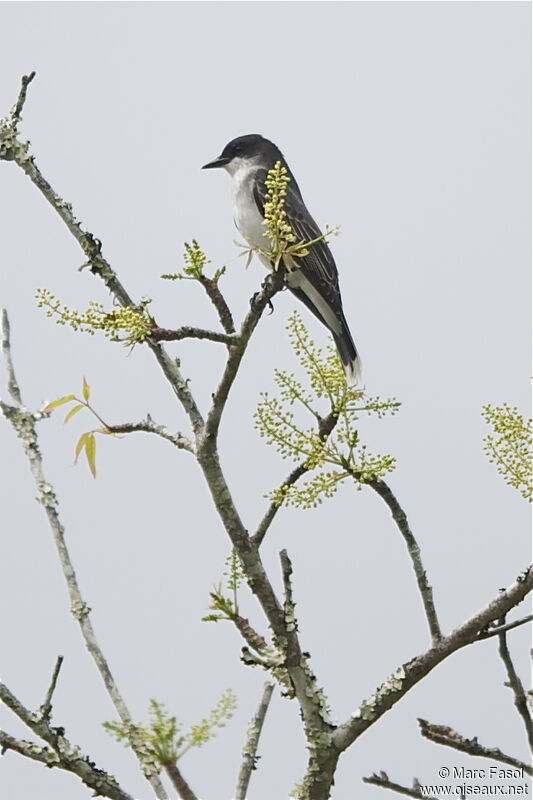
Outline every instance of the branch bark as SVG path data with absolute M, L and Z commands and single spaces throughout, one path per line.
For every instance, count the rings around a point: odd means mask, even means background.
M 56 767 L 77 775 L 85 785 L 92 789 L 95 795 L 101 795 L 116 800 L 133 800 L 132 796 L 121 789 L 114 777 L 96 767 L 89 757 L 83 754 L 79 747 L 73 744 L 67 739 L 63 728 L 51 726 L 48 720 L 43 715 L 30 712 L 13 694 L 4 683 L 0 683 L 0 699 L 23 723 L 46 743 L 49 747 L 44 747 L 36 743 L 17 739 L 0 730 L 0 745 L 3 751 L 12 750 L 26 757 L 44 764 L 49 767 Z
M 489 748 L 484 746 L 479 743 L 477 737 L 471 739 L 467 739 L 450 727 L 442 725 L 431 723 L 423 719 L 418 719 L 421 735 L 425 738 L 434 743 L 450 747 L 472 756 L 482 757 L 508 764 L 513 767 L 522 769 L 525 774 L 533 775 L 533 770 L 531 766 L 511 756 L 506 755 L 499 748 Z
M 498 634 L 499 644 L 499 653 L 506 669 L 508 680 L 508 686 L 512 690 L 514 697 L 514 703 L 518 713 L 523 721 L 525 727 L 530 749 L 533 751 L 533 723 L 524 688 L 514 666 L 507 643 L 506 631 L 503 631 Z M 504 613 L 499 621 L 501 626 L 505 625 L 505 615 Z
M 264 685 L 260 703 L 250 723 L 245 744 L 242 755 L 242 762 L 237 782 L 237 787 L 235 793 L 235 800 L 246 800 L 248 788 L 252 773 L 256 768 L 258 758 L 257 753 L 258 745 L 265 719 L 271 699 L 274 687 L 273 683 L 266 682 Z

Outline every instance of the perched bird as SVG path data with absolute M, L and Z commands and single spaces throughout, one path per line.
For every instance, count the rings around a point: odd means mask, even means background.
M 236 226 L 251 248 L 256 248 L 263 251 L 267 249 L 264 224 L 265 182 L 269 170 L 279 161 L 285 167 L 290 178 L 284 205 L 286 219 L 298 241 L 311 241 L 323 235 L 304 204 L 300 190 L 281 152 L 275 144 L 259 135 L 252 134 L 236 138 L 227 144 L 218 158 L 204 165 L 203 169 L 224 168 L 232 178 L 233 213 Z M 337 268 L 329 247 L 323 238 L 310 246 L 308 254 L 297 259 L 297 267 L 287 271 L 286 283 L 289 288 L 332 333 L 344 370 L 348 384 L 353 387 L 361 385 L 361 363 L 343 312 Z M 273 264 L 264 254 L 258 253 L 267 267 L 272 268 Z

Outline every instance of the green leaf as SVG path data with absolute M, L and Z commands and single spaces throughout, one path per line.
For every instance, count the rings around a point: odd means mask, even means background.
M 96 446 L 94 433 L 90 432 L 92 433 L 86 434 L 85 451 L 88 464 L 90 470 L 94 479 L 96 476 L 96 468 L 95 464 Z
M 66 416 L 65 415 L 64 424 L 65 424 L 77 413 L 82 409 L 86 407 L 82 404 L 79 404 L 70 409 Z
M 86 402 L 88 402 L 90 395 L 90 386 L 85 377 L 83 377 L 83 397 Z
M 85 433 L 80 436 L 80 438 L 77 443 L 75 450 L 75 463 L 77 463 L 78 458 L 82 450 L 85 446 L 86 440 L 89 434 Z
M 59 398 L 49 403 L 42 409 L 42 413 L 49 413 L 57 407 L 72 401 L 76 399 L 74 394 L 70 394 Z

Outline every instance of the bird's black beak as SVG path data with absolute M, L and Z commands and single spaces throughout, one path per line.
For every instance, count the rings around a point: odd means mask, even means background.
M 223 167 L 228 164 L 231 159 L 220 155 L 217 159 L 202 166 L 202 169 L 208 169 L 219 168 Z

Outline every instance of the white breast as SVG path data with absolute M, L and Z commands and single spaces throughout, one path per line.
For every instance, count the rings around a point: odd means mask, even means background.
M 268 248 L 268 239 L 263 235 L 266 229 L 263 224 L 263 219 L 257 207 L 253 194 L 253 186 L 254 178 L 257 168 L 248 160 L 234 159 L 231 165 L 233 214 L 236 227 L 251 247 L 263 249 Z

